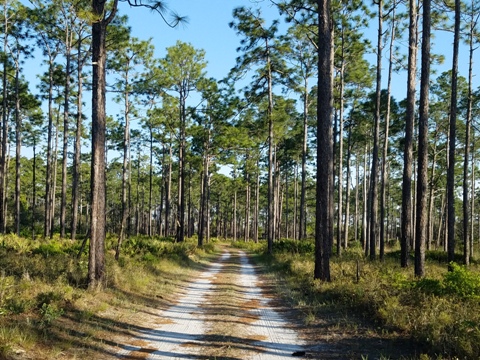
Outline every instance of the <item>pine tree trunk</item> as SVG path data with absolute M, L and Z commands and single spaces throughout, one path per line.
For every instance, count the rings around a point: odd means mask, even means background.
M 349 131 L 347 141 L 347 166 L 346 173 L 347 181 L 346 185 L 345 208 L 344 231 L 344 237 L 343 244 L 345 249 L 349 248 L 348 247 L 349 239 L 349 234 L 350 212 L 350 198 L 351 176 L 351 131 Z M 357 185 L 359 184 L 357 181 Z
M 106 208 L 105 195 L 105 156 L 106 122 L 105 102 L 106 72 L 105 64 L 106 62 L 106 49 L 105 42 L 107 25 L 114 18 L 118 2 L 115 0 L 110 14 L 108 18 L 104 20 L 105 6 L 105 1 L 93 0 L 93 11 L 95 18 L 102 19 L 92 24 L 92 65 L 93 69 L 92 84 L 92 151 L 91 174 L 91 220 L 89 260 L 88 272 L 89 288 L 94 289 L 105 286 L 105 212 Z
M 250 192 L 251 194 L 250 179 L 250 175 L 246 165 L 245 170 L 245 179 L 246 183 L 245 196 L 245 222 L 244 241 L 247 242 L 250 238 L 250 203 L 251 197 Z M 248 162 L 249 158 L 248 154 L 247 153 L 246 159 L 246 163 Z
M 8 57 L 4 55 L 3 60 L 2 89 L 2 130 L 1 137 L 0 160 L 0 234 L 6 234 L 6 216 L 4 202 L 5 204 L 6 181 L 5 182 L 7 169 L 6 165 L 8 128 L 7 103 L 7 91 L 8 81 L 7 77 L 8 73 Z M 9 17 L 8 14 L 8 3 L 4 3 L 4 25 L 3 31 L 4 35 L 3 48 L 5 52 L 8 47 Z
M 255 195 L 255 199 L 254 220 L 254 239 L 255 243 L 258 243 L 259 237 L 258 238 L 259 228 L 259 204 L 260 198 L 259 200 L 260 194 L 260 175 L 259 160 L 257 160 L 257 175 L 255 191 L 256 191 Z
M 417 58 L 417 0 L 410 0 L 409 13 L 409 41 L 408 64 L 407 97 L 407 104 L 405 122 L 404 159 L 402 190 L 402 207 L 401 230 L 401 266 L 406 268 L 409 264 L 409 249 L 413 238 L 412 199 L 412 178 L 413 156 L 413 133 L 415 118 L 415 102 Z
M 315 234 L 315 259 L 314 278 L 330 282 L 330 256 L 333 234 L 332 226 L 333 222 L 333 162 L 332 133 L 333 87 L 333 48 L 332 43 L 333 39 L 331 19 L 331 6 L 329 0 L 317 0 L 318 22 L 318 79 L 317 134 L 317 175 L 316 194 L 317 198 L 316 205 Z
M 170 143 L 169 148 L 169 156 L 168 173 L 166 179 L 166 188 L 165 193 L 166 191 L 165 208 L 165 236 L 170 236 L 170 215 L 171 199 L 171 195 L 172 161 L 172 147 Z
M 342 26 L 341 33 L 341 53 L 340 80 L 340 84 L 339 124 L 339 154 L 337 163 L 338 171 L 338 205 L 337 228 L 337 252 L 338 256 L 341 256 L 342 249 L 343 227 L 343 157 L 343 137 L 344 115 L 344 74 L 345 70 L 344 51 L 345 44 L 344 39 L 344 30 Z
M 83 68 L 83 61 L 81 58 L 81 49 L 82 43 L 80 38 L 78 42 L 77 58 L 78 56 L 77 67 L 77 80 L 78 84 L 77 107 L 76 130 L 75 138 L 73 171 L 72 196 L 72 211 L 71 234 L 71 240 L 76 238 L 78 223 L 78 210 L 80 191 L 80 182 L 81 160 L 81 146 L 82 124 L 82 106 L 83 78 L 82 74 Z
M 463 187 L 463 228 L 464 264 L 469 265 L 471 256 L 471 247 L 470 234 L 472 229 L 470 228 L 471 218 L 469 212 L 473 213 L 473 209 L 469 209 L 469 185 L 468 180 L 469 176 L 468 171 L 469 171 L 468 167 L 470 159 L 470 150 L 471 142 L 470 138 L 471 130 L 472 104 L 472 91 L 473 69 L 473 55 L 474 49 L 473 45 L 474 39 L 474 12 L 472 8 L 472 18 L 470 23 L 469 42 L 469 60 L 468 83 L 467 108 L 466 123 L 466 133 L 464 153 Z M 472 173 L 474 170 L 472 166 Z M 472 2 L 472 6 L 473 8 L 473 0 Z
M 389 137 L 389 127 L 391 108 L 391 87 L 393 67 L 393 60 L 394 45 L 396 33 L 396 10 L 397 2 L 394 0 L 392 7 L 392 20 L 389 55 L 389 62 L 387 86 L 387 111 L 385 119 L 384 141 L 381 180 L 381 188 L 382 186 L 380 205 L 380 260 L 384 261 L 385 245 L 385 224 L 386 214 L 385 214 L 387 205 L 386 194 L 387 172 L 387 161 Z
M 274 169 L 274 145 L 273 118 L 272 114 L 273 110 L 273 100 L 272 77 L 268 41 L 266 41 L 267 57 L 267 66 L 268 72 L 267 76 L 268 86 L 268 108 L 267 112 L 268 122 L 268 195 L 268 206 L 267 229 L 267 250 L 269 254 L 273 254 L 273 244 L 275 237 L 275 198 Z
M 128 203 L 130 196 L 127 197 L 128 185 L 130 176 L 129 167 L 130 134 L 129 113 L 130 104 L 129 101 L 129 94 L 127 89 L 124 94 L 124 113 L 125 123 L 124 128 L 123 151 L 122 180 L 122 196 L 121 200 L 122 206 L 122 216 L 119 235 L 118 237 L 115 255 L 115 259 L 118 261 L 120 254 L 122 244 L 125 237 L 125 233 L 127 230 L 127 223 L 129 216 L 129 208 Z M 125 87 L 128 88 L 128 78 Z
M 179 165 L 178 190 L 178 198 L 177 219 L 176 242 L 184 242 L 185 220 L 185 161 L 186 141 L 185 137 L 186 125 L 185 98 L 183 91 L 180 91 L 180 124 L 179 159 L 178 161 Z
M 58 169 L 58 154 L 59 132 L 59 125 L 60 104 L 57 113 L 58 115 L 56 120 L 55 133 L 55 144 L 53 154 L 53 158 L 52 191 L 51 199 L 52 203 L 51 212 L 51 225 L 50 238 L 54 238 L 53 237 L 55 226 L 55 221 L 56 199 L 57 181 L 58 173 L 57 175 Z
M 299 226 L 298 230 L 299 232 L 298 239 L 306 239 L 306 182 L 307 172 L 306 165 L 308 153 L 308 102 L 309 104 L 308 95 L 308 78 L 305 78 L 304 83 L 305 88 L 303 96 L 303 136 L 302 153 L 301 194 L 300 201 L 299 222 Z
M 33 167 L 32 171 L 33 175 L 32 180 L 32 187 L 33 191 L 32 198 L 32 223 L 31 227 L 32 231 L 32 239 L 35 240 L 36 236 L 35 228 L 36 222 L 36 187 L 37 189 L 36 182 L 36 138 L 34 134 L 33 143 Z
M 430 185 L 429 192 L 429 197 L 428 202 L 429 206 L 427 223 L 428 223 L 427 246 L 427 250 L 431 250 L 431 244 L 433 237 L 433 210 L 435 198 L 434 193 L 434 187 Z M 431 183 L 434 180 L 436 164 L 437 152 L 436 150 L 437 146 L 437 142 L 438 126 L 434 136 L 433 143 L 433 153 L 431 169 L 430 178 Z
M 66 74 L 65 80 L 64 99 L 64 122 L 63 135 L 62 168 L 61 204 L 60 211 L 60 237 L 65 239 L 66 233 L 66 218 L 67 196 L 67 167 L 68 157 L 69 117 L 70 77 L 71 50 L 72 36 L 71 32 L 67 29 L 65 42 L 66 48 L 66 66 L 65 70 Z
M 448 220 L 447 224 L 448 230 L 448 263 L 455 261 L 455 189 L 456 141 L 457 100 L 458 57 L 460 37 L 460 0 L 455 0 L 455 17 L 454 32 L 453 55 L 452 65 L 451 92 L 449 130 L 449 164 L 447 172 L 447 202 Z
M 360 178 L 360 164 L 359 157 L 357 154 L 355 157 L 356 183 L 355 190 L 355 205 L 354 226 L 354 238 L 356 242 L 358 240 L 359 218 L 360 218 L 359 213 L 359 189 L 361 185 Z
M 15 73 L 15 120 L 16 128 L 15 132 L 16 142 L 16 163 L 15 170 L 16 174 L 15 189 L 15 233 L 20 237 L 20 225 L 21 209 L 20 205 L 21 185 L 20 181 L 21 173 L 20 175 L 21 167 L 21 161 L 22 127 L 22 120 L 20 114 L 20 107 L 19 84 L 19 70 L 18 64 Z
M 378 0 L 378 33 L 376 75 L 376 95 L 375 112 L 374 127 L 373 146 L 371 170 L 369 200 L 370 204 L 369 211 L 369 224 L 370 228 L 369 235 L 369 255 L 371 260 L 376 259 L 376 249 L 378 238 L 378 173 L 379 151 L 380 110 L 381 104 L 381 72 L 383 39 L 383 0 Z
M 427 219 L 426 207 L 427 203 L 428 173 L 428 127 L 429 105 L 429 89 L 430 67 L 430 42 L 431 20 L 430 16 L 431 8 L 431 0 L 424 0 L 423 5 L 423 22 L 422 45 L 422 58 L 421 73 L 420 96 L 419 118 L 418 129 L 419 127 L 418 142 L 418 161 L 416 217 L 415 246 L 415 277 L 425 277 L 425 251 Z

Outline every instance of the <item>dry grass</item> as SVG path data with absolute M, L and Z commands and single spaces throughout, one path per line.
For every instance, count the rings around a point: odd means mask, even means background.
M 6 246 L 0 249 L 0 267 L 9 271 L 0 275 L 0 359 L 14 360 L 29 359 L 115 359 L 125 343 L 140 349 L 130 355 L 129 359 L 144 359 L 154 350 L 132 338 L 144 327 L 154 327 L 171 321 L 157 316 L 162 310 L 174 303 L 190 279 L 211 255 L 200 250 L 192 253 L 192 246 L 183 244 L 176 248 L 174 244 L 158 245 L 165 252 L 161 257 L 153 256 L 145 257 L 145 253 L 137 243 L 138 254 L 124 255 L 120 262 L 115 262 L 111 252 L 107 252 L 108 288 L 101 292 L 92 292 L 85 289 L 86 269 L 86 259 L 76 262 L 73 251 L 69 254 L 68 249 L 75 248 L 75 242 L 55 240 L 48 244 L 49 249 L 58 249 L 58 253 L 34 253 L 38 243 L 31 243 L 28 239 L 14 238 L 12 242 L 6 239 Z
M 427 279 L 420 281 L 414 278 L 413 267 L 401 269 L 395 252 L 390 252 L 384 262 L 365 260 L 361 249 L 350 249 L 340 258 L 334 256 L 331 260 L 332 283 L 324 283 L 313 280 L 313 255 L 308 251 L 298 251 L 300 246 L 293 244 L 289 252 L 289 244 L 284 242 L 281 249 L 276 249 L 273 257 L 265 256 L 263 247 L 247 245 L 258 254 L 257 261 L 267 265 L 266 275 L 274 286 L 277 297 L 290 304 L 301 313 L 305 325 L 304 334 L 312 343 L 329 345 L 327 350 L 322 349 L 322 358 L 348 359 L 369 358 L 402 359 L 429 359 L 480 358 L 480 306 L 478 301 L 480 293 L 480 277 L 478 265 L 472 264 L 468 271 L 461 269 L 451 274 L 447 272 L 447 266 L 441 253 L 434 252 L 427 254 Z M 361 276 L 357 280 L 357 269 Z M 302 246 L 307 249 L 312 247 Z

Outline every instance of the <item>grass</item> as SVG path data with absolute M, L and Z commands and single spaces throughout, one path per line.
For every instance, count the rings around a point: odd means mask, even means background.
M 23 356 L 38 359 L 102 359 L 115 358 L 124 341 L 143 328 L 137 324 L 153 322 L 157 311 L 175 302 L 177 294 L 197 270 L 201 270 L 209 260 L 217 254 L 214 241 L 200 250 L 193 239 L 177 245 L 172 239 L 137 237 L 126 240 L 120 261 L 113 260 L 115 237 L 107 238 L 107 288 L 101 292 L 87 291 L 87 254 L 77 259 L 81 243 L 57 238 L 46 241 L 27 239 L 9 235 L 0 238 L 0 352 L 0 359 L 14 359 Z M 313 280 L 313 243 L 276 241 L 273 256 L 265 255 L 265 244 L 243 243 L 235 244 L 255 254 L 256 261 L 262 263 L 282 299 L 295 307 L 305 323 L 310 339 L 336 347 L 342 358 L 389 359 L 480 359 L 480 280 L 478 263 L 466 268 L 453 264 L 453 272 L 448 272 L 443 253 L 427 252 L 427 278 L 419 280 L 414 278 L 412 268 L 400 269 L 397 250 L 389 251 L 384 262 L 372 262 L 365 259 L 358 245 L 347 250 L 341 257 L 331 257 L 332 282 L 326 283 Z M 228 274 L 218 274 L 218 280 L 227 284 L 221 291 L 227 296 L 236 290 L 228 285 Z
M 0 240 L 0 287 L 0 359 L 15 359 L 24 354 L 36 359 L 78 359 L 93 358 L 98 359 L 115 358 L 123 340 L 139 329 L 138 323 L 153 321 L 153 314 L 168 305 L 175 302 L 175 295 L 181 287 L 207 260 L 215 255 L 215 246 L 213 242 L 199 249 L 193 239 L 177 244 L 170 239 L 136 237 L 125 241 L 121 258 L 118 262 L 114 260 L 114 248 L 116 240 L 113 236 L 106 239 L 107 287 L 103 292 L 94 292 L 87 290 L 88 254 L 76 259 L 82 242 L 58 239 L 34 241 L 8 234 Z
M 275 242 L 273 256 L 265 255 L 265 244 L 237 243 L 240 247 L 246 248 L 255 253 L 257 261 L 267 265 L 269 276 L 277 278 L 277 290 L 283 298 L 299 310 L 305 323 L 317 327 L 317 338 L 326 341 L 330 340 L 326 334 L 322 339 L 322 333 L 339 336 L 337 343 L 344 345 L 359 337 L 357 355 L 369 358 L 377 358 L 468 359 L 480 358 L 480 277 L 478 265 L 474 264 L 467 268 L 452 263 L 453 271 L 449 273 L 443 256 L 437 252 L 427 253 L 427 277 L 419 280 L 413 277 L 413 265 L 406 269 L 401 268 L 395 251 L 389 252 L 384 262 L 366 260 L 358 245 L 344 252 L 341 258 L 333 256 L 331 260 L 332 281 L 328 283 L 313 280 L 313 244 L 309 241 L 302 243 L 290 241 Z M 373 343 L 370 349 L 368 339 L 380 339 L 383 345 Z M 390 349 L 384 347 L 390 343 L 399 344 Z

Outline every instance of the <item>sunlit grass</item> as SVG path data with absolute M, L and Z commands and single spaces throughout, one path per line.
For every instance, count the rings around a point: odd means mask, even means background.
M 53 240 L 32 240 L 10 235 L 0 238 L 0 269 L 5 269 L 0 274 L 0 359 L 9 359 L 24 353 L 30 358 L 61 358 L 78 359 L 115 357 L 117 338 L 128 337 L 135 331 L 142 318 L 146 321 L 152 318 L 151 313 L 174 302 L 181 285 L 195 275 L 195 270 L 200 268 L 212 257 L 217 255 L 214 241 L 200 249 L 196 245 L 196 239 L 189 239 L 180 245 L 169 239 L 133 237 L 125 241 L 119 262 L 113 260 L 116 236 L 108 237 L 106 242 L 107 288 L 100 292 L 87 290 L 88 255 L 85 250 L 81 257 L 77 258 L 81 241 L 62 240 L 55 236 Z
M 277 281 L 277 289 L 283 298 L 295 306 L 303 315 L 305 324 L 314 324 L 316 320 L 324 319 L 332 314 L 336 314 L 328 329 L 335 331 L 343 331 L 371 333 L 382 337 L 397 334 L 413 339 L 419 352 L 424 358 L 447 359 L 454 357 L 471 359 L 480 358 L 480 280 L 478 265 L 471 265 L 468 270 L 462 267 L 456 267 L 454 272 L 448 273 L 443 253 L 435 251 L 427 254 L 427 278 L 420 280 L 415 278 L 413 272 L 413 263 L 407 268 L 400 267 L 397 249 L 391 249 L 383 262 L 366 260 L 359 245 L 355 244 L 339 257 L 334 255 L 331 259 L 332 282 L 313 280 L 314 259 L 311 251 L 313 243 L 300 245 L 296 242 L 280 241 L 275 244 L 273 256 L 266 256 L 265 241 L 261 244 L 252 244 L 236 243 L 236 245 L 257 253 L 257 260 L 269 266 L 270 276 L 280 277 L 282 281 Z

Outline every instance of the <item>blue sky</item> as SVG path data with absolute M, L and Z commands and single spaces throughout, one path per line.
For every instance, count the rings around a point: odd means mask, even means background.
M 119 13 L 128 15 L 133 35 L 143 40 L 151 37 L 155 48 L 156 58 L 164 57 L 166 47 L 175 45 L 177 40 L 191 43 L 195 48 L 205 50 L 208 63 L 207 70 L 207 75 L 218 79 L 224 78 L 235 64 L 235 60 L 238 55 L 236 51 L 241 39 L 228 25 L 232 18 L 233 9 L 239 6 L 256 7 L 261 7 L 263 15 L 269 24 L 273 19 L 280 18 L 277 8 L 271 4 L 270 0 L 167 0 L 168 5 L 179 14 L 188 16 L 188 24 L 179 26 L 172 29 L 163 22 L 159 14 L 144 8 L 131 8 L 124 2 L 119 2 Z M 432 50 L 437 53 L 451 54 L 453 35 L 450 33 L 434 31 L 436 37 L 433 41 Z M 402 100 L 406 93 L 406 72 L 402 71 L 394 76 L 392 87 L 393 94 L 397 100 Z M 40 53 L 36 59 L 28 61 L 25 67 L 27 77 L 31 82 L 31 88 L 34 93 L 38 92 L 34 85 L 39 81 L 33 77 L 40 73 L 38 64 L 43 60 Z M 462 45 L 460 57 L 460 74 L 467 77 L 468 55 L 468 49 Z M 376 41 L 376 32 L 377 22 L 374 18 L 369 29 L 365 29 L 365 35 L 374 45 Z M 383 83 L 386 88 L 386 70 L 388 66 L 388 51 L 387 47 L 384 51 L 383 70 Z M 438 75 L 442 72 L 451 68 L 451 58 L 447 57 L 443 66 L 435 67 L 438 71 Z M 118 105 L 110 102 L 107 105 L 107 114 L 116 115 Z M 407 52 L 406 39 L 402 39 L 398 44 L 403 51 Z M 88 117 L 90 111 L 90 102 L 86 99 L 85 111 Z M 375 62 L 375 56 L 372 52 L 367 58 L 371 62 Z M 281 19 L 283 30 L 288 26 Z M 475 86 L 479 86 L 479 79 L 475 78 Z
M 263 16 L 269 21 L 280 18 L 277 8 L 268 0 L 181 0 L 167 2 L 168 6 L 181 15 L 188 16 L 189 24 L 172 29 L 163 23 L 159 15 L 145 9 L 129 8 L 127 4 L 120 2 L 120 13 L 128 15 L 133 35 L 142 39 L 152 38 L 156 49 L 156 55 L 160 57 L 164 56 L 166 47 L 174 45 L 177 40 L 190 43 L 196 48 L 205 50 L 208 63 L 207 72 L 209 76 L 220 79 L 226 76 L 228 72 L 235 64 L 235 59 L 238 55 L 235 49 L 239 46 L 240 38 L 228 25 L 232 18 L 232 10 L 237 6 L 261 7 Z M 432 52 L 446 55 L 445 64 L 432 68 L 437 70 L 438 74 L 451 68 L 451 58 L 453 34 L 445 32 L 435 31 L 432 43 Z M 402 71 L 394 76 L 392 87 L 393 95 L 399 100 L 404 99 L 406 92 L 406 71 Z M 460 55 L 460 74 L 467 77 L 468 49 L 463 45 Z M 376 41 L 377 20 L 373 19 L 369 29 L 365 29 L 365 35 L 374 45 Z M 388 65 L 388 44 L 384 50 L 383 69 L 383 87 L 386 87 L 386 73 Z M 405 52 L 407 51 L 405 38 L 396 44 Z M 376 61 L 376 54 L 371 54 L 366 58 L 372 62 Z M 284 30 L 288 25 L 283 25 Z
M 261 6 L 263 15 L 268 19 L 279 18 L 277 9 L 271 5 L 270 1 L 228 0 L 178 0 L 168 2 L 169 7 L 180 15 L 188 17 L 188 24 L 179 26 L 173 29 L 164 24 L 158 14 L 141 8 L 129 8 L 127 4 L 121 2 L 120 13 L 128 15 L 133 35 L 142 39 L 152 38 L 156 49 L 156 55 L 162 58 L 165 54 L 165 48 L 174 45 L 179 40 L 192 44 L 195 48 L 205 50 L 208 63 L 207 72 L 209 76 L 220 79 L 226 76 L 231 68 L 235 65 L 235 59 L 237 55 L 236 49 L 239 45 L 240 39 L 228 25 L 232 18 L 233 9 L 239 6 L 249 6 L 254 7 Z

